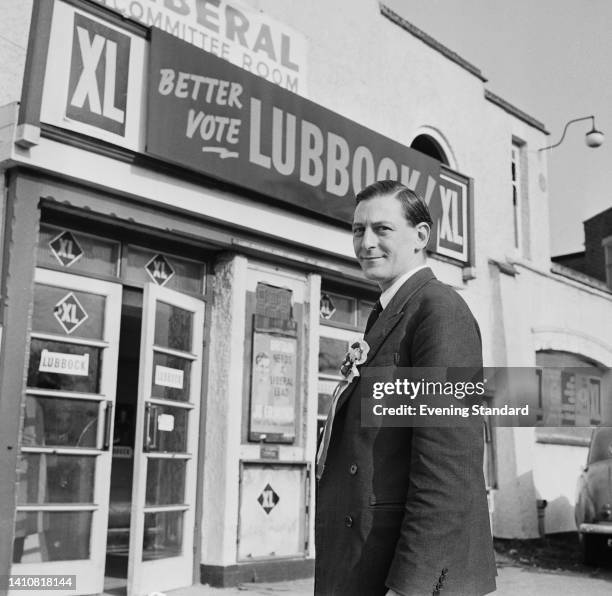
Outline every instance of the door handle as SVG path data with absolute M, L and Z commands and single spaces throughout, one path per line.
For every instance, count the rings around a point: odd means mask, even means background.
M 157 421 L 159 413 L 159 407 L 150 404 L 146 404 L 146 424 L 143 449 L 145 451 L 155 451 L 158 447 L 157 443 L 158 437 L 158 423 Z
M 110 447 L 111 441 L 111 432 L 113 408 L 113 403 L 107 400 L 105 411 L 104 436 L 103 441 L 103 450 L 108 451 Z

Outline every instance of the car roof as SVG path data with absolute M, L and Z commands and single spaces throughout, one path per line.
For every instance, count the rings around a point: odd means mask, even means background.
M 595 429 L 592 436 L 589 454 L 589 463 L 593 463 L 601 460 L 612 459 L 612 427 L 600 427 Z

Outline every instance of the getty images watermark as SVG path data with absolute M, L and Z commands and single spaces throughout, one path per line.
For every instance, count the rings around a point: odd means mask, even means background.
M 612 387 L 609 379 L 590 368 L 512 367 L 478 368 L 455 368 L 441 367 L 419 368 L 400 368 L 390 367 L 364 367 L 357 392 L 361 401 L 362 427 L 385 427 L 462 426 L 484 418 L 495 426 L 588 426 L 608 424 L 612 421 Z

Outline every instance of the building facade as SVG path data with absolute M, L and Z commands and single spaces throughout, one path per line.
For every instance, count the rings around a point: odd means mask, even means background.
M 612 364 L 612 293 L 551 266 L 546 160 L 537 149 L 548 144 L 545 126 L 490 91 L 480 70 L 375 0 L 325 2 L 325 20 L 309 3 L 272 1 L 41 0 L 9 3 L 1 34 L 14 42 L 15 61 L 2 65 L 0 124 L 2 279 L 0 367 L 0 573 L 77 574 L 77 594 L 99 593 L 108 578 L 126 578 L 129 595 L 169 589 L 203 581 L 218 585 L 312 574 L 314 560 L 315 448 L 348 341 L 360 334 L 377 293 L 353 261 L 350 225 L 354 192 L 377 178 L 398 178 L 425 196 L 435 217 L 429 260 L 436 275 L 461 293 L 480 322 L 485 366 L 554 368 L 560 372 L 542 382 L 542 393 L 551 403 L 586 382 L 588 424 L 600 424 L 610 413 L 606 398 Z M 529 538 L 538 535 L 538 502 L 547 501 L 545 531 L 572 530 L 573 487 L 589 441 L 574 400 L 554 428 L 487 428 L 486 473 L 494 535 Z

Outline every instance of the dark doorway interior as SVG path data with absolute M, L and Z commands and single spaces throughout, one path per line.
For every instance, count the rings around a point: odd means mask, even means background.
M 107 550 L 105 574 L 108 583 L 109 578 L 127 578 L 129 547 L 133 468 L 133 457 L 138 389 L 140 342 L 142 319 L 142 291 L 124 288 L 123 293 L 116 393 L 116 405 L 114 417 L 114 433 L 107 543 Z M 118 587 L 118 582 L 110 581 L 113 587 Z

